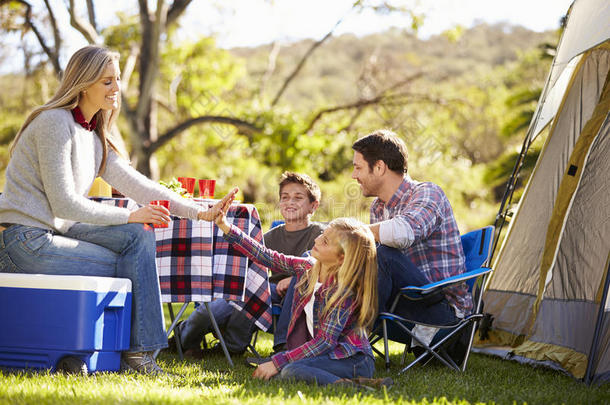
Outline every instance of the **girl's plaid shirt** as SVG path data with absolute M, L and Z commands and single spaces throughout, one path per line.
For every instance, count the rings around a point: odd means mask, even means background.
M 310 358 L 328 353 L 329 357 L 333 359 L 340 359 L 349 357 L 361 351 L 373 358 L 371 346 L 363 330 L 355 327 L 354 319 L 356 315 L 352 300 L 348 299 L 340 306 L 332 309 L 329 313 L 322 317 L 322 311 L 328 298 L 332 295 L 336 287 L 332 280 L 328 280 L 317 292 L 314 304 L 314 337 L 304 344 L 292 350 L 273 355 L 272 360 L 277 369 L 281 370 L 286 364 L 305 358 Z M 233 246 L 251 259 L 275 272 L 288 273 L 297 277 L 297 281 L 306 276 L 307 271 L 314 265 L 316 259 L 298 257 L 285 255 L 267 248 L 251 238 L 235 226 L 231 225 L 230 232 L 224 236 Z M 293 304 L 293 311 L 288 330 L 289 335 L 293 329 L 296 321 L 303 311 L 310 297 L 303 296 L 295 289 Z

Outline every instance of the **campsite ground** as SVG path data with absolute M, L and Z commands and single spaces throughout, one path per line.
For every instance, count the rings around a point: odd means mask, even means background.
M 247 367 L 241 357 L 234 358 L 236 365 L 231 371 L 223 357 L 217 356 L 203 362 L 178 360 L 176 355 L 161 354 L 160 365 L 177 376 L 150 377 L 128 374 L 106 373 L 90 376 L 70 376 L 48 373 L 14 373 L 0 372 L 0 404 L 114 404 L 118 403 L 179 404 L 207 403 L 212 404 L 259 404 L 263 403 L 310 404 L 324 403 L 335 404 L 366 404 L 387 403 L 410 404 L 467 404 L 471 403 L 520 404 L 610 404 L 610 385 L 589 387 L 571 378 L 554 371 L 527 366 L 486 356 L 472 354 L 466 373 L 457 373 L 441 367 L 418 367 L 395 379 L 395 385 L 388 391 L 365 391 L 347 388 L 324 388 L 284 382 L 262 382 L 251 378 L 252 369 Z M 271 335 L 261 334 L 257 347 L 264 355 L 271 351 Z M 401 356 L 401 346 L 391 345 L 394 373 Z M 385 369 L 380 359 L 376 365 L 378 370 Z M 384 371 L 378 375 L 387 375 Z

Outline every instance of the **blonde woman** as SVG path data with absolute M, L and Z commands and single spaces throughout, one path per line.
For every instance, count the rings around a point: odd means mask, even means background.
M 310 257 L 306 258 L 285 255 L 267 248 L 228 223 L 224 214 L 229 203 L 227 199 L 223 212 L 214 220 L 229 242 L 252 260 L 276 272 L 281 272 L 296 276 L 297 280 L 294 293 L 292 318 L 288 327 L 287 350 L 272 356 L 270 360 L 259 365 L 254 373 L 254 377 L 267 380 L 275 376 L 324 385 L 334 383 L 371 385 L 375 386 L 392 384 L 390 379 L 373 380 L 374 360 L 366 330 L 375 321 L 377 302 L 377 273 L 376 248 L 373 234 L 367 226 L 354 219 L 342 218 L 333 220 L 322 234 L 316 238 Z
M 171 213 L 193 219 L 213 220 L 221 204 L 206 212 L 196 205 L 160 186 L 135 170 L 119 155 L 108 137 L 110 129 L 119 112 L 121 95 L 120 86 L 119 55 L 100 46 L 88 46 L 77 51 L 70 59 L 56 94 L 48 103 L 35 109 L 28 117 L 13 142 L 4 191 L 0 197 L 0 221 L 3 231 L 0 237 L 0 271 L 7 272 L 102 276 L 127 278 L 131 279 L 133 296 L 130 350 L 122 355 L 122 369 L 145 373 L 162 373 L 150 353 L 167 345 L 166 335 L 164 330 L 158 277 L 155 262 L 155 239 L 153 229 L 145 224 L 163 224 L 170 220 L 169 211 L 163 207 L 147 205 L 152 200 L 170 200 Z M 86 198 L 95 176 L 100 176 L 113 187 L 144 206 L 134 211 L 98 203 Z

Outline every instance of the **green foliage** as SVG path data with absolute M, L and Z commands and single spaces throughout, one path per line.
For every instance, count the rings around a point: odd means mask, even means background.
M 187 190 L 182 187 L 182 185 L 179 180 L 177 180 L 174 176 L 171 180 L 167 181 L 160 180 L 159 183 L 163 186 L 177 193 L 182 196 L 190 196 L 187 191 Z
M 446 190 L 463 231 L 491 222 L 495 213 L 499 186 L 508 177 L 506 152 L 518 146 L 549 65 L 536 45 L 556 38 L 550 34 L 538 34 L 516 27 L 478 25 L 471 29 L 457 29 L 453 35 L 420 40 L 410 32 L 394 29 L 360 38 L 347 34 L 331 39 L 316 51 L 287 91 L 279 106 L 270 109 L 267 104 L 311 43 L 310 39 L 281 47 L 275 70 L 266 83 L 261 82 L 268 65 L 269 46 L 224 50 L 217 48 L 213 39 L 203 38 L 188 42 L 178 42 L 174 30 L 167 33 L 157 80 L 158 131 L 160 135 L 189 118 L 206 115 L 238 118 L 262 128 L 259 132 L 246 132 L 224 124 L 210 123 L 192 126 L 157 150 L 155 154 L 163 181 L 179 176 L 217 179 L 217 197 L 236 185 L 241 188 L 240 200 L 257 204 L 265 227 L 280 215 L 277 209 L 277 182 L 283 170 L 293 170 L 308 173 L 317 180 L 323 190 L 323 200 L 314 219 L 326 221 L 338 216 L 353 216 L 367 222 L 370 199 L 363 198 L 357 183 L 351 180 L 352 143 L 361 136 L 379 128 L 391 128 L 403 137 L 409 149 L 410 173 L 414 179 L 434 181 Z M 27 80 L 21 76 L 0 78 L 9 92 L 0 95 L 0 143 L 12 139 L 30 108 L 47 100 L 42 93 L 51 94 L 57 79 L 43 68 L 32 72 L 37 80 Z M 142 40 L 137 16 L 119 15 L 119 23 L 104 30 L 106 44 L 122 53 L 121 66 L 124 70 L 133 45 Z M 308 130 L 311 120 L 322 110 L 372 97 L 384 91 L 399 98 L 361 108 L 341 108 L 325 114 Z M 136 63 L 127 97 L 128 104 L 135 106 L 139 77 Z M 129 140 L 130 130 L 121 118 L 119 123 L 125 139 Z M 396 85 L 400 80 L 420 74 L 419 78 Z
M 513 170 L 516 162 L 519 155 L 519 151 L 509 151 L 501 156 L 486 168 L 483 180 L 491 189 L 495 201 L 500 201 L 505 191 L 506 185 Z M 524 187 L 532 172 L 541 151 L 540 145 L 534 145 L 527 153 L 518 177 L 519 181 L 515 185 L 515 191 L 513 201 L 518 202 L 522 194 Z
M 449 41 L 454 43 L 458 41 L 462 36 L 464 33 L 464 27 L 461 25 L 457 25 L 451 29 L 444 31 L 443 34 Z
M 136 15 L 127 14 L 119 12 L 115 14 L 119 21 L 117 24 L 105 28 L 102 33 L 106 46 L 117 51 L 125 58 L 131 53 L 131 47 L 141 41 L 141 27 L 139 23 L 139 17 Z
M 239 61 L 232 57 L 227 51 L 216 48 L 213 38 L 202 38 L 195 42 L 183 42 L 177 45 L 170 41 L 165 49 L 161 59 L 160 74 L 160 95 L 162 100 L 166 100 L 165 106 L 172 118 L 171 123 L 177 124 L 181 118 L 190 117 L 207 114 L 236 116 L 230 90 L 234 88 L 236 80 L 244 75 L 244 70 Z
M 506 137 L 514 137 L 515 134 L 522 133 L 527 129 L 534 113 L 533 109 L 528 108 L 526 109 L 520 109 L 520 111 L 512 112 L 513 117 L 505 125 L 502 129 L 502 135 Z

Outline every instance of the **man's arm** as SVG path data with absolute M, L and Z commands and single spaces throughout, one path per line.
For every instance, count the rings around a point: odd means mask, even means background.
M 402 216 L 398 216 L 391 219 L 387 220 L 371 225 L 377 228 L 373 231 L 376 241 L 384 245 L 399 249 L 403 249 L 409 247 L 414 241 L 414 233 L 408 221 Z
M 445 195 L 439 187 L 430 183 L 426 183 L 419 186 L 414 192 L 408 203 L 399 210 L 392 218 L 376 223 L 377 228 L 376 231 L 372 229 L 377 241 L 382 244 L 400 249 L 406 248 L 418 241 L 427 239 L 436 228 L 439 222 L 441 215 L 441 211 L 439 207 Z
M 377 224 L 370 224 L 369 227 L 373 234 L 376 242 L 380 242 L 379 229 L 380 231 L 380 223 L 375 223 Z

